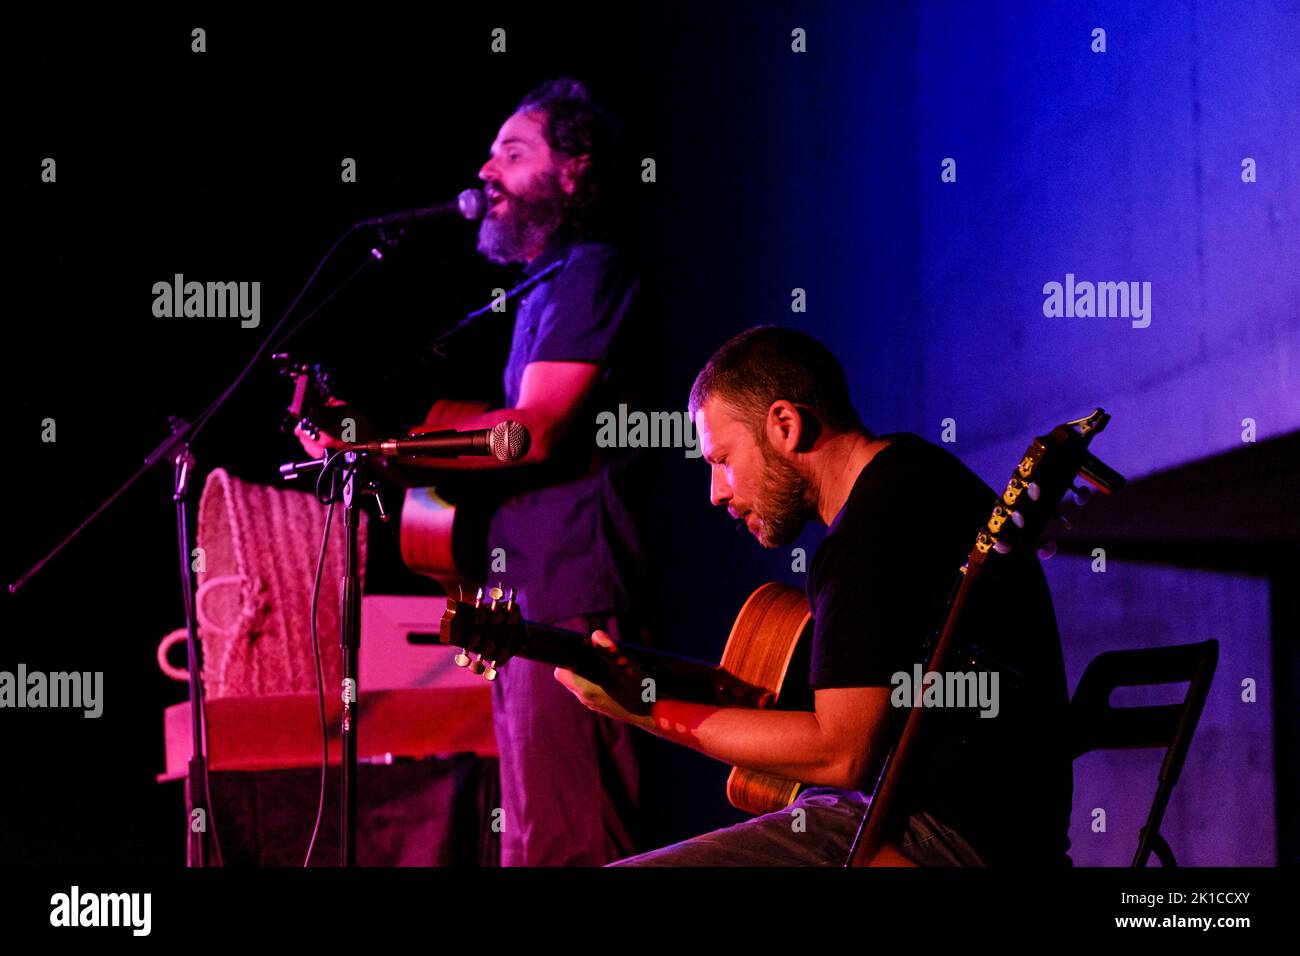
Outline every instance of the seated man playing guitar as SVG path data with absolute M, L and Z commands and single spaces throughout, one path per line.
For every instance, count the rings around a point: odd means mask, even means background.
M 809 679 L 815 702 L 813 711 L 721 706 L 658 698 L 643 717 L 624 708 L 601 687 L 565 668 L 554 674 L 586 707 L 749 770 L 787 777 L 809 785 L 790 807 L 613 865 L 843 865 L 905 708 L 891 704 L 896 674 L 912 674 L 925 640 L 940 624 L 955 577 L 997 496 L 951 454 L 911 434 L 874 435 L 863 426 L 850 402 L 843 369 L 827 348 L 799 331 L 763 326 L 742 333 L 721 347 L 697 377 L 689 401 L 711 476 L 711 502 L 727 508 L 766 548 L 787 545 L 813 517 L 830 528 L 810 565 L 806 590 L 815 621 Z M 923 749 L 911 764 L 877 865 L 1067 864 L 1072 769 L 1065 734 L 1068 699 L 1060 642 L 1046 581 L 1031 551 L 1013 560 L 984 588 L 971 612 L 968 634 L 1002 673 L 996 710 L 948 706 L 934 715 Z M 614 649 L 607 635 L 596 631 L 592 643 Z M 618 660 L 636 679 L 636 664 Z

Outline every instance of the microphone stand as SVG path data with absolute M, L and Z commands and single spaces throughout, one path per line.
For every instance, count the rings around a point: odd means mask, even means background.
M 187 866 L 205 868 L 209 866 L 209 847 L 206 835 L 208 822 L 211 818 L 208 796 L 208 767 L 206 759 L 206 710 L 197 662 L 199 658 L 194 583 L 190 558 L 187 507 L 188 488 L 196 463 L 188 442 L 182 439 L 173 457 L 174 469 L 173 498 L 176 514 L 179 565 L 185 614 L 191 725 L 191 753 L 188 763 L 185 789 L 188 825 Z M 178 422 L 180 427 L 176 433 L 184 435 L 188 430 L 188 423 Z M 175 439 L 168 441 L 164 446 L 175 446 Z
M 275 343 L 278 347 L 297 333 L 371 265 L 384 259 L 379 246 L 395 247 L 402 232 L 390 237 L 380 223 L 378 243 L 369 249 L 365 260 L 344 278 L 320 302 L 277 339 L 295 309 L 339 247 L 366 223 L 355 223 L 337 238 L 285 311 L 268 332 L 265 339 L 230 385 L 190 424 L 175 416 L 168 418 L 173 432 L 145 459 L 145 463 L 56 546 L 8 586 L 9 594 L 15 594 L 72 542 L 149 470 L 167 460 L 174 468 L 172 497 L 176 514 L 182 590 L 186 620 L 192 742 L 186 780 L 187 821 L 187 867 L 205 867 L 210 864 L 206 836 L 211 817 L 208 802 L 208 767 L 206 759 L 205 697 L 201 683 L 194 589 L 187 518 L 188 488 L 197 463 L 191 449 L 201 429 L 217 413 Z M 353 619 L 343 619 L 358 630 L 351 656 L 354 662 L 359 637 L 359 580 L 356 586 L 358 600 Z M 355 854 L 355 806 L 352 807 L 352 858 Z M 349 539 L 355 551 L 355 528 L 349 525 Z M 355 744 L 353 740 L 353 774 L 355 778 Z M 358 567 L 353 553 L 350 568 Z M 345 716 L 351 714 L 345 697 Z M 348 520 L 360 520 L 353 512 Z M 345 649 L 345 666 L 350 657 Z
M 361 592 L 359 542 L 360 510 L 357 494 L 367 493 L 375 495 L 381 519 L 388 520 L 377 485 L 370 481 L 358 492 L 357 473 L 366 456 L 353 451 L 343 453 L 345 465 L 343 490 L 345 529 L 345 565 L 340 590 L 341 697 L 342 702 L 340 747 L 341 767 L 340 867 L 356 867 L 357 807 L 357 779 L 358 765 L 356 729 L 359 696 L 358 673 L 361 630 Z
M 343 495 L 345 507 L 345 568 L 340 590 L 340 632 L 342 689 L 341 732 L 341 784 L 340 867 L 356 866 L 357 794 L 356 785 L 357 763 L 357 746 L 354 723 L 354 710 L 358 702 L 358 661 L 360 646 L 360 593 L 358 532 L 360 516 L 355 497 L 356 467 L 359 459 L 355 451 L 344 454 L 345 463 L 352 466 L 345 473 Z
M 340 590 L 341 697 L 342 702 L 340 747 L 341 767 L 340 867 L 354 867 L 358 864 L 356 850 L 358 791 L 357 721 L 359 717 L 359 658 L 361 638 L 361 592 L 359 538 L 360 510 L 359 495 L 373 495 L 381 522 L 387 522 L 391 516 L 384 507 L 378 482 L 368 479 L 358 487 L 357 476 L 362 465 L 369 462 L 370 454 L 346 450 L 343 454 L 345 466 L 342 494 L 345 508 L 345 565 Z
M 288 480 L 313 469 L 332 469 L 341 457 L 343 462 L 342 495 L 344 506 L 345 548 L 344 571 L 340 587 L 341 706 L 340 744 L 340 761 L 341 767 L 339 864 L 342 868 L 357 866 L 356 841 L 357 837 L 358 775 L 357 724 L 359 717 L 359 659 L 361 640 L 361 591 L 359 541 L 360 509 L 359 496 L 369 494 L 375 498 L 380 520 L 388 521 L 390 517 L 383 504 L 378 482 L 368 478 L 358 485 L 358 475 L 362 466 L 369 464 L 373 454 L 363 450 L 345 450 L 318 459 L 281 465 L 280 472 Z M 329 500 L 334 500 L 335 490 L 331 488 Z M 426 453 L 436 457 L 441 455 L 436 451 Z

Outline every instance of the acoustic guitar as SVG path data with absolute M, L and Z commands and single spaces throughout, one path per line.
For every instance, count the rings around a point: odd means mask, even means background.
M 464 649 L 456 663 L 493 680 L 498 667 L 516 656 L 569 669 L 602 687 L 631 713 L 648 714 L 655 698 L 663 697 L 724 706 L 761 708 L 788 707 L 800 709 L 807 696 L 805 661 L 812 637 L 811 614 L 803 590 L 790 585 L 770 581 L 756 589 L 744 603 L 731 629 L 720 664 L 714 665 L 620 641 L 617 648 L 646 674 L 646 686 L 631 683 L 624 672 L 610 665 L 610 652 L 592 646 L 589 634 L 528 622 L 522 618 L 513 589 L 507 594 L 502 588 L 480 589 L 473 601 L 449 597 L 439 630 L 439 642 Z M 786 807 L 794 800 L 802 784 L 797 781 L 733 766 L 727 782 L 727 797 L 735 807 L 758 815 Z
M 489 522 L 497 504 L 506 494 L 499 476 L 443 476 L 434 484 L 416 484 L 406 488 L 401 515 L 399 543 L 402 560 L 411 571 L 435 579 L 446 594 L 475 585 L 483 569 L 488 567 L 487 543 Z M 412 431 L 412 435 L 453 427 L 459 422 L 487 411 L 490 406 L 486 403 L 442 399 L 433 404 L 420 427 Z

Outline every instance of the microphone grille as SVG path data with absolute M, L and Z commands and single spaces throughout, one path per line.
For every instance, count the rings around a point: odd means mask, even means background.
M 499 460 L 504 462 L 517 460 L 526 455 L 530 447 L 530 436 L 526 427 L 515 421 L 504 421 L 496 424 L 491 430 L 489 444 L 492 454 Z
M 457 201 L 460 213 L 466 220 L 478 220 L 482 218 L 486 210 L 487 205 L 485 195 L 482 190 L 474 188 L 463 190 L 459 195 Z

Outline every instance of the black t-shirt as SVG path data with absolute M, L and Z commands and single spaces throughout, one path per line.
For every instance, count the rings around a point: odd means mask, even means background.
M 560 269 L 528 290 L 518 301 L 511 348 L 503 379 L 506 408 L 518 405 L 525 368 L 531 363 L 554 361 L 591 363 L 602 369 L 585 403 L 547 463 L 517 469 L 528 486 L 499 505 L 491 516 L 487 549 L 508 555 L 511 584 L 518 588 L 522 612 L 530 620 L 549 624 L 586 614 L 623 614 L 639 609 L 648 572 L 641 521 L 650 459 L 642 448 L 600 449 L 600 467 L 590 471 L 597 431 L 591 424 L 599 410 L 640 407 L 646 369 L 655 367 L 646 343 L 649 330 L 639 303 L 640 281 L 624 256 L 609 243 L 557 239 L 524 270 L 531 277 L 558 261 Z
M 1067 731 L 1068 695 L 1059 636 L 1046 580 L 1031 550 L 992 561 L 972 594 L 958 646 L 974 644 L 993 660 L 999 673 L 996 716 L 980 717 L 980 706 L 931 708 L 894 819 L 925 810 L 961 834 L 990 863 L 1066 863 L 1073 778 Z M 807 587 L 815 622 L 810 671 L 812 689 L 864 686 L 894 687 L 895 673 L 913 674 L 927 639 L 937 630 L 961 568 L 996 500 L 994 492 L 950 453 L 911 434 L 897 434 L 864 468 L 812 560 Z M 1020 689 L 1011 687 L 1009 668 L 1019 673 Z M 898 708 L 895 723 L 908 709 Z

